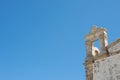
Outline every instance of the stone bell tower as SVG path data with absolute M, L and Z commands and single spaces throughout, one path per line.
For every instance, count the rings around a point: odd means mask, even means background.
M 86 51 L 87 55 L 85 63 L 86 73 L 86 80 L 93 80 L 93 66 L 92 66 L 94 62 L 95 59 L 97 59 L 98 54 L 100 59 L 100 55 L 101 57 L 106 56 L 108 55 L 107 52 L 106 45 L 107 47 L 108 43 L 106 29 L 102 28 L 98 28 L 95 26 L 93 26 L 89 34 L 85 36 L 86 44 Z M 100 44 L 100 50 L 98 50 L 98 48 L 94 46 L 94 42 L 95 40 L 99 40 Z
M 120 59 L 120 54 L 113 58 L 113 55 L 115 55 L 119 53 L 120 53 L 120 40 L 119 38 L 116 42 L 112 42 L 114 43 L 108 45 L 108 40 L 107 33 L 105 28 L 98 28 L 95 26 L 93 26 L 90 32 L 85 36 L 86 50 L 86 59 L 84 65 L 85 65 L 86 73 L 86 80 L 120 80 L 120 60 L 118 60 L 118 58 Z M 99 41 L 100 49 L 100 51 L 95 45 L 94 47 L 94 43 L 97 39 Z M 118 61 L 116 64 L 115 60 Z M 113 76 L 112 72 L 113 73 L 115 74 Z M 118 77 L 114 77 L 114 76 L 115 75 L 116 76 Z M 117 65 L 116 67 L 114 66 Z M 117 70 L 117 75 L 116 73 Z M 118 67 L 119 65 L 119 69 Z M 105 76 L 106 75 L 108 76 Z

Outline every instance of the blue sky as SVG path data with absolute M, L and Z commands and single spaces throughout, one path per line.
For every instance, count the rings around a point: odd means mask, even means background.
M 0 80 L 85 80 L 85 72 L 83 64 L 86 55 L 85 48 L 84 36 L 89 32 L 92 25 L 96 25 L 102 27 L 104 27 L 108 29 L 109 42 L 110 43 L 114 41 L 118 38 L 120 37 L 120 5 L 120 0 L 0 0 L 0 49 Z

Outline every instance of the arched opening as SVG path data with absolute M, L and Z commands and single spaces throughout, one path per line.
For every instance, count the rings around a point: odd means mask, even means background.
M 96 39 L 93 44 L 94 44 L 94 48 L 95 46 L 100 52 L 100 43 L 99 39 Z
M 100 54 L 100 44 L 99 39 L 96 39 L 93 43 L 92 54 L 94 57 Z

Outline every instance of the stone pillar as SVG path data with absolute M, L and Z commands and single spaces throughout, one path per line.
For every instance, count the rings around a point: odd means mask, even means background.
M 86 40 L 86 49 L 87 53 L 86 51 L 87 55 L 87 58 L 93 57 L 92 54 L 92 49 L 93 45 L 92 41 L 88 40 L 87 42 Z
M 102 54 L 106 54 L 107 52 L 106 46 L 108 45 L 107 35 L 104 33 L 99 36 L 101 51 L 100 49 L 100 52 Z
M 86 71 L 86 80 L 93 80 L 93 69 L 92 62 L 91 64 L 87 64 L 85 65 Z

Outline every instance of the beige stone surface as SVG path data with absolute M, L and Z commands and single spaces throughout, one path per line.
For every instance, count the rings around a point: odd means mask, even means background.
M 120 39 L 118 39 L 118 40 L 114 42 L 109 45 L 108 46 L 108 50 L 110 54 L 114 54 L 116 52 L 120 51 Z

